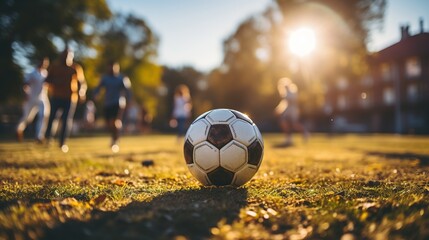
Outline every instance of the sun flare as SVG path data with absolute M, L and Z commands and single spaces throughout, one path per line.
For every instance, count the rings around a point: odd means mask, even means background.
M 301 57 L 307 56 L 309 54 L 315 49 L 316 45 L 316 41 L 315 34 L 313 30 L 309 28 L 300 28 L 290 33 L 288 40 L 288 46 L 290 51 L 294 54 Z

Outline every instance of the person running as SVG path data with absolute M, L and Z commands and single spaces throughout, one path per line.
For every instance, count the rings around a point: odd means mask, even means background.
M 51 137 L 52 133 L 51 132 L 53 123 L 58 111 L 62 111 L 61 118 L 61 128 L 59 134 L 59 146 L 63 152 L 68 152 L 69 149 L 65 142 L 71 130 L 74 115 L 78 100 L 85 101 L 87 86 L 82 67 L 78 64 L 73 62 L 74 54 L 72 50 L 66 48 L 60 55 L 58 61 L 49 68 L 48 75 L 45 82 L 48 84 L 51 104 L 51 111 L 45 135 L 48 141 Z
M 279 120 L 280 126 L 282 130 L 286 137 L 285 142 L 281 145 L 286 147 L 293 145 L 292 138 L 292 134 L 293 130 L 302 132 L 304 137 L 304 141 L 308 140 L 309 134 L 305 127 L 299 122 L 299 118 L 298 93 L 298 87 L 288 78 L 281 78 L 278 82 L 278 92 L 282 99 L 274 111 L 279 115 Z
M 182 84 L 178 86 L 177 86 L 175 90 L 174 97 L 174 106 L 172 115 L 173 117 L 174 124 L 171 125 L 176 126 L 177 126 L 177 133 L 178 139 L 186 134 L 186 126 L 187 122 L 191 116 L 192 105 L 190 92 L 188 87 L 186 85 Z
M 24 131 L 26 128 L 28 123 L 32 122 L 38 110 L 36 126 L 35 137 L 38 143 L 44 142 L 46 126 L 49 116 L 50 109 L 50 105 L 47 93 L 47 89 L 44 82 L 46 77 L 48 73 L 47 69 L 49 65 L 49 58 L 44 58 L 31 73 L 27 75 L 24 81 L 24 91 L 26 95 L 26 101 L 23 107 L 23 114 L 17 126 L 16 133 L 18 142 L 22 142 L 24 137 Z
M 111 134 L 111 148 L 114 153 L 119 151 L 118 139 L 119 140 L 120 131 L 122 128 L 122 119 L 125 108 L 127 103 L 130 99 L 131 95 L 131 83 L 129 78 L 125 76 L 120 73 L 120 66 L 117 62 L 113 62 L 109 64 L 109 70 L 107 74 L 102 77 L 98 86 L 94 90 L 94 98 L 97 98 L 100 91 L 103 87 L 105 89 L 104 104 L 104 115 L 107 126 Z

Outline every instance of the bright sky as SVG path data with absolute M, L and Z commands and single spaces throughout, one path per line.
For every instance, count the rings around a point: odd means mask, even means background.
M 419 21 L 419 17 L 423 18 L 425 32 L 429 32 L 429 0 L 387 0 L 387 7 L 384 20 L 384 28 L 380 31 L 374 30 L 372 39 L 373 39 L 372 43 L 368 44 L 368 49 L 371 51 L 375 51 L 380 50 L 397 42 L 400 40 L 400 25 L 409 24 L 410 26 L 410 33 L 413 35 L 420 32 Z
M 161 64 L 172 66 L 190 65 L 200 70 L 207 71 L 216 67 L 221 63 L 223 55 L 222 50 L 223 40 L 233 33 L 239 24 L 248 17 L 264 10 L 273 0 L 108 0 L 111 9 L 134 13 L 145 19 L 153 30 L 157 33 L 161 40 L 159 48 L 159 60 Z M 376 51 L 396 42 L 400 39 L 399 25 L 406 23 L 410 24 L 410 31 L 413 35 L 419 31 L 419 17 L 423 17 L 426 31 L 429 31 L 429 0 L 388 0 L 383 31 L 375 29 L 372 35 L 372 41 L 368 46 L 369 50 Z
M 218 66 L 221 63 L 223 55 L 222 44 L 223 40 L 233 33 L 238 25 L 248 17 L 265 9 L 272 0 L 108 0 L 113 10 L 118 10 L 135 13 L 147 21 L 149 25 L 157 34 L 160 38 L 159 55 L 159 60 L 161 64 L 165 64 L 171 66 L 191 65 L 200 70 L 207 71 Z

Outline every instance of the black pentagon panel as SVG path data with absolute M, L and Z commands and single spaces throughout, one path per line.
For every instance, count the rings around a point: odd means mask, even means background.
M 251 124 L 253 124 L 253 122 L 249 117 L 238 111 L 230 109 L 230 111 L 237 117 L 235 118 L 241 119 Z
M 199 120 L 203 118 L 205 118 L 205 116 L 207 116 L 211 111 L 212 110 L 208 111 L 202 114 L 195 119 L 192 123 L 192 124 Z
M 207 139 L 208 141 L 219 149 L 220 149 L 232 140 L 233 140 L 233 136 L 229 127 L 229 125 L 225 124 L 215 124 L 210 127 Z
M 208 173 L 207 175 L 210 181 L 213 185 L 220 186 L 230 185 L 232 182 L 234 175 L 234 173 L 225 169 L 221 167 L 219 167 L 214 170 Z
M 187 164 L 192 164 L 194 162 L 193 159 L 193 151 L 194 147 L 189 140 L 187 140 L 184 145 L 184 154 L 185 160 Z
M 252 165 L 258 166 L 261 160 L 262 156 L 263 149 L 261 145 L 258 141 L 255 140 L 252 144 L 248 146 L 248 163 Z

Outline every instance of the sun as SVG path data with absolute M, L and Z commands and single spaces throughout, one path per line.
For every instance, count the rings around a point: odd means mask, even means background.
M 290 51 L 294 54 L 301 57 L 307 56 L 309 54 L 315 49 L 316 45 L 316 39 L 314 30 L 310 28 L 303 27 L 296 30 L 290 33 L 288 40 L 288 46 Z

